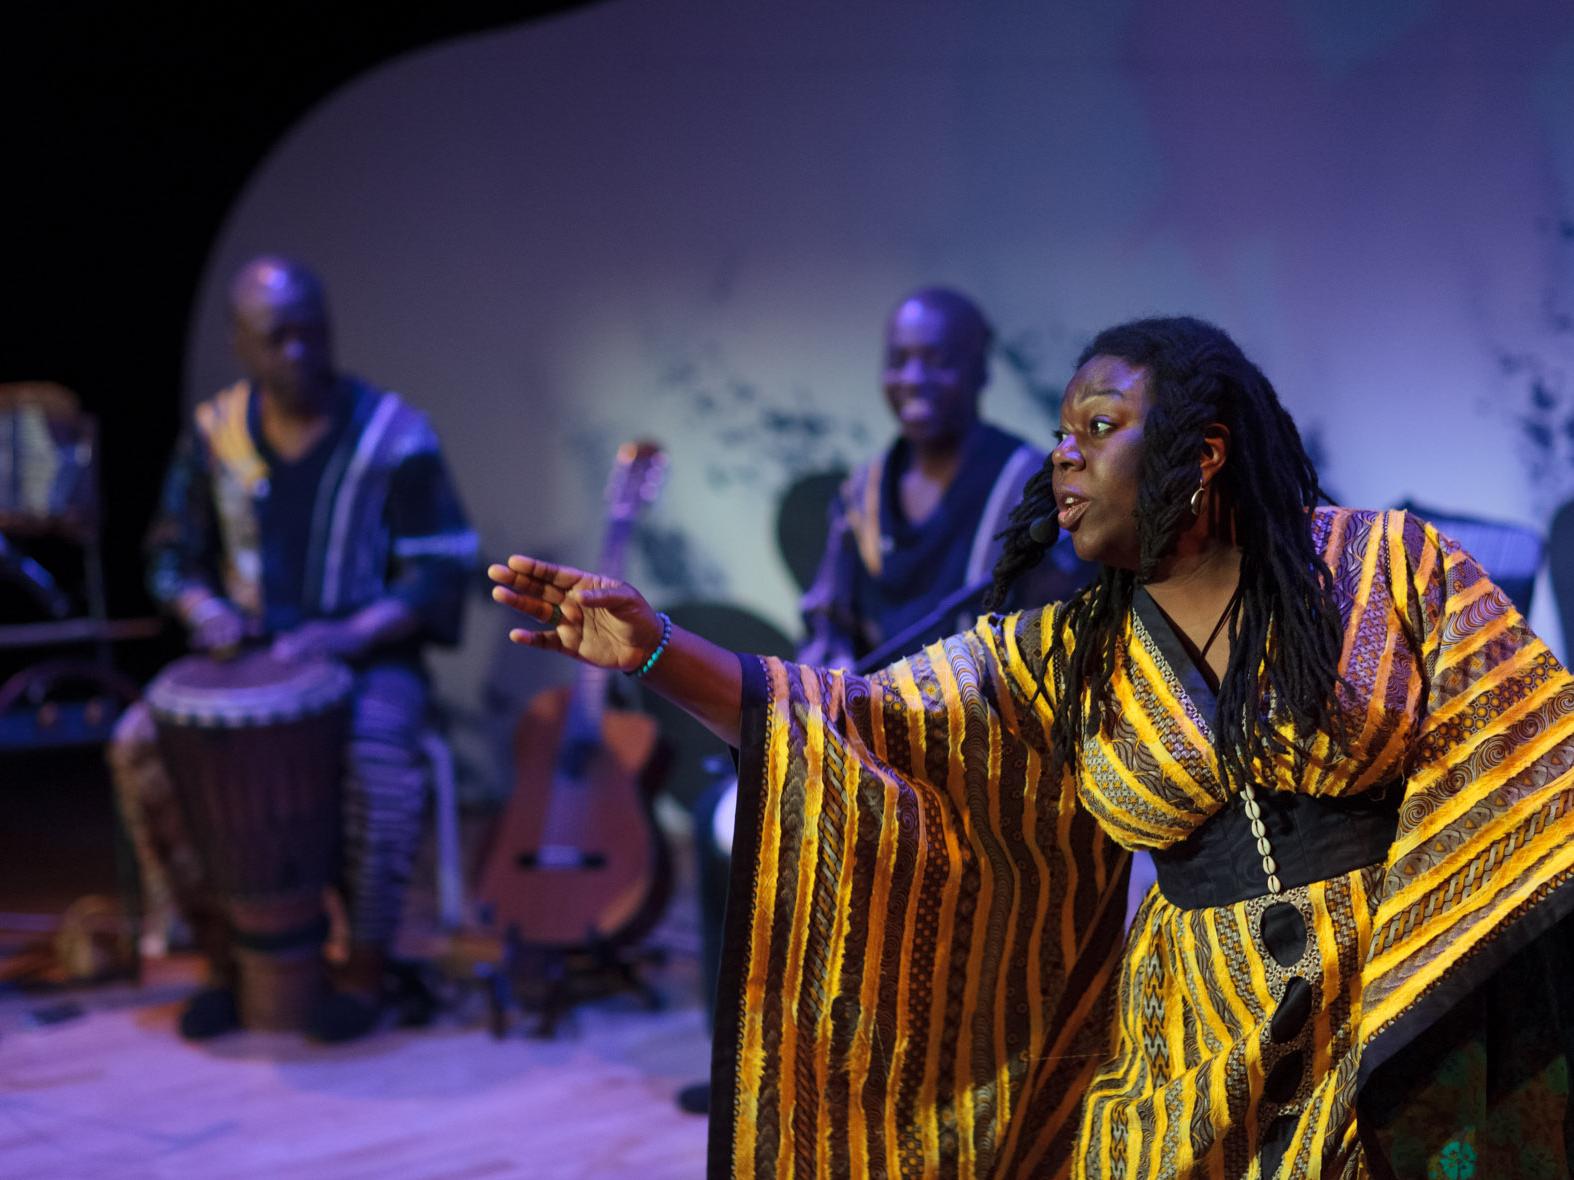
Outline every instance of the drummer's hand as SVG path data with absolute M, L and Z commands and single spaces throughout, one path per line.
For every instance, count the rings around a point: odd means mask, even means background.
M 227 601 L 216 596 L 205 599 L 195 606 L 188 616 L 191 646 L 197 651 L 218 653 L 232 651 L 241 644 L 245 631 L 245 620 L 239 611 Z
M 496 584 L 492 592 L 494 600 L 548 626 L 542 630 L 515 628 L 508 635 L 517 644 L 566 653 L 595 666 L 629 671 L 640 667 L 661 640 L 661 619 L 643 596 L 628 583 L 518 555 L 510 557 L 506 565 L 493 564 L 487 574 Z
M 365 652 L 366 640 L 347 620 L 312 620 L 276 637 L 271 647 L 273 657 L 285 663 L 327 656 L 352 661 Z

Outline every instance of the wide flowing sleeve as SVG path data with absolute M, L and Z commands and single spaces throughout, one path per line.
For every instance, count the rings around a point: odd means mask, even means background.
M 1114 970 L 1121 940 L 1127 858 L 1076 804 L 1069 776 L 1048 774 L 1047 733 L 1052 704 L 1036 693 L 1050 611 L 981 619 L 976 628 L 867 678 L 772 660 L 745 659 L 745 721 L 737 823 L 715 1046 L 710 1161 L 712 1176 L 1055 1175 L 1065 1168 L 1087 1080 L 1109 1053 Z
M 1568 969 L 1574 880 L 1574 681 L 1477 563 L 1455 543 L 1415 517 L 1391 513 L 1384 531 L 1400 640 L 1416 653 L 1420 673 L 1412 706 L 1419 714 L 1408 754 L 1397 832 L 1385 868 L 1363 982 L 1361 1083 L 1380 1124 L 1397 1128 L 1404 1117 L 1433 1123 L 1433 1131 L 1413 1127 L 1387 1146 L 1400 1151 L 1431 1135 L 1438 1150 L 1472 1158 L 1488 1150 L 1493 1121 L 1523 1150 L 1537 1132 L 1496 1108 L 1509 1089 L 1527 1095 L 1539 1070 L 1567 1095 L 1567 1043 L 1558 1046 L 1556 1030 L 1535 1044 L 1535 1025 L 1574 1017 Z M 1479 1065 L 1480 1085 L 1459 1086 L 1475 1067 Z M 1510 1013 L 1517 1028 L 1511 1036 L 1499 1022 Z M 1469 1096 L 1440 1097 L 1450 1086 Z

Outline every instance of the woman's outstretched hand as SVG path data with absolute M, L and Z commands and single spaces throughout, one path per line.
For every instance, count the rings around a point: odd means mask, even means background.
M 546 625 L 544 630 L 517 628 L 509 632 L 511 642 L 540 649 L 563 652 L 595 666 L 626 671 L 640 668 L 660 642 L 663 627 L 659 616 L 638 591 L 625 582 L 515 554 L 504 564 L 493 564 L 488 570 L 494 600 Z
M 678 704 L 728 744 L 736 746 L 740 740 L 743 685 L 740 657 L 680 628 L 672 627 L 668 644 L 657 657 L 664 630 L 661 615 L 628 583 L 518 555 L 488 569 L 494 600 L 547 626 L 542 630 L 515 628 L 508 633 L 511 642 L 535 648 L 564 652 L 597 667 L 633 671 L 646 667 L 643 684 Z

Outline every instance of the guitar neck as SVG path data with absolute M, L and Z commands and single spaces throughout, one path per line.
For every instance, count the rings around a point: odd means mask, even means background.
M 607 692 L 611 676 L 609 669 L 582 664 L 579 668 L 568 708 L 566 739 L 570 742 L 599 742 L 606 706 Z M 610 516 L 596 570 L 608 578 L 622 579 L 625 570 L 628 545 L 633 533 L 635 514 L 631 511 L 615 509 Z

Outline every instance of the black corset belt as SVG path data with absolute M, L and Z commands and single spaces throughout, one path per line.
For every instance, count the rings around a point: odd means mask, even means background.
M 1337 877 L 1384 860 L 1395 835 L 1402 784 L 1396 781 L 1352 797 L 1339 798 L 1277 792 L 1258 787 L 1255 793 L 1283 891 Z M 1242 800 L 1237 797 L 1179 844 L 1152 853 L 1159 888 L 1166 899 L 1181 909 L 1209 908 L 1233 904 L 1268 894 L 1267 878 Z

